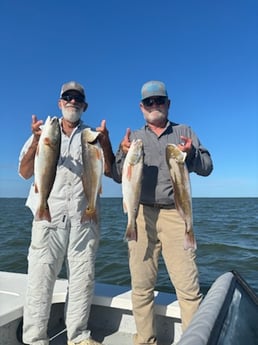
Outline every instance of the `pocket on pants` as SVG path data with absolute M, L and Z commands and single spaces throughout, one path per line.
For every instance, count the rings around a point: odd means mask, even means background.
M 29 252 L 29 257 L 37 260 L 42 263 L 52 263 L 57 259 L 50 253 L 54 253 L 51 249 L 51 242 L 55 242 L 53 240 L 54 233 L 56 232 L 57 228 L 53 226 L 50 226 L 50 223 L 46 221 L 39 221 L 35 222 L 35 220 L 33 223 L 31 241 Z

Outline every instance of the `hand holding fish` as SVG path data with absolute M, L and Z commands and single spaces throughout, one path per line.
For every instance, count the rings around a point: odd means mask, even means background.
M 43 125 L 43 121 L 42 120 L 38 120 L 36 116 L 37 115 L 32 115 L 32 121 L 31 128 L 32 132 L 37 139 L 37 137 L 39 138 L 41 134 L 42 130 L 41 132 L 41 126 Z
M 120 147 L 124 154 L 127 154 L 129 149 L 131 145 L 130 139 L 129 139 L 131 131 L 130 128 L 127 128 L 126 133 L 121 143 L 120 142 Z
M 31 128 L 33 136 L 33 138 L 30 146 L 26 153 L 23 157 L 20 164 L 20 169 L 19 171 L 22 177 L 26 179 L 31 178 L 34 172 L 34 160 L 36 152 L 40 138 L 41 132 L 41 126 L 44 122 L 41 120 L 37 120 L 37 119 L 36 115 L 32 115 L 32 119 Z
M 102 147 L 106 145 L 107 140 L 109 140 L 109 134 L 108 130 L 106 126 L 106 120 L 102 120 L 100 126 L 96 128 L 96 131 L 100 133 L 98 137 L 99 142 Z
M 180 136 L 180 137 L 182 141 L 179 145 L 177 145 L 179 149 L 183 152 L 189 153 L 192 149 L 192 139 L 184 136 Z
M 109 134 L 108 130 L 106 126 L 106 120 L 102 120 L 100 127 L 97 127 L 95 131 L 99 133 L 98 138 L 99 143 L 102 148 L 104 157 L 104 172 L 105 176 L 111 177 L 111 170 L 112 164 L 115 158 L 114 159 L 114 154 L 113 152 L 111 143 L 109 138 Z

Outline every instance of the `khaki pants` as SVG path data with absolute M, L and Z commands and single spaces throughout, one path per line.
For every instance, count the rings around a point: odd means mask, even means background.
M 175 209 L 157 209 L 152 207 L 140 205 L 137 221 L 137 227 L 138 237 L 137 241 L 129 241 L 129 265 L 131 274 L 132 288 L 132 296 L 133 312 L 136 324 L 137 334 L 134 338 L 134 345 L 152 344 L 156 344 L 156 338 L 154 314 L 154 291 L 158 270 L 158 259 L 161 252 L 170 278 L 175 288 L 181 311 L 182 325 L 183 331 L 187 327 L 199 305 L 201 301 L 202 297 L 199 286 L 198 275 L 198 270 L 195 261 L 196 255 L 193 249 L 185 250 L 183 245 L 184 241 L 185 225 L 181 217 Z

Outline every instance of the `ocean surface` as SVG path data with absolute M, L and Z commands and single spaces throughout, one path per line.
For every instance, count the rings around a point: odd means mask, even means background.
M 197 262 L 199 269 L 201 289 L 205 294 L 218 276 L 230 270 L 237 270 L 245 280 L 258 295 L 258 198 L 193 198 L 194 228 L 198 244 L 197 255 Z M 123 213 L 121 198 L 101 198 L 101 205 L 102 210 L 101 219 L 101 240 L 96 263 L 96 282 L 130 286 L 130 280 L 128 265 L 127 245 L 123 238 L 128 217 Z M 27 267 L 27 254 L 30 238 L 32 215 L 29 209 L 25 205 L 25 199 L 19 198 L 0 198 L 0 270 L 4 271 L 26 273 Z M 170 281 L 162 258 L 161 257 L 156 289 L 161 291 L 174 292 L 174 289 Z M 65 268 L 63 268 L 60 277 L 65 278 Z

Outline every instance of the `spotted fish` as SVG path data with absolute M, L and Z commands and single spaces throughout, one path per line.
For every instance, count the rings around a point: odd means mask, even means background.
M 173 187 L 174 193 L 174 199 L 176 208 L 179 213 L 183 219 L 185 223 L 185 235 L 184 248 L 187 249 L 191 248 L 196 249 L 197 246 L 193 230 L 192 202 L 190 179 L 188 170 L 185 161 L 187 153 L 181 151 L 175 144 L 168 144 L 166 147 L 166 158 L 169 169 Z

